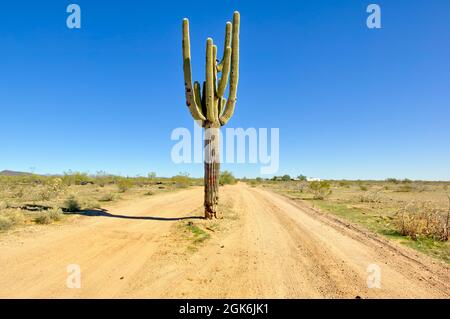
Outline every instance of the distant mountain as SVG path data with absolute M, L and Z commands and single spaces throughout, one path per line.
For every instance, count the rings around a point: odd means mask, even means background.
M 0 176 L 19 176 L 30 175 L 30 173 L 25 172 L 21 172 L 8 170 L 4 170 L 0 172 Z

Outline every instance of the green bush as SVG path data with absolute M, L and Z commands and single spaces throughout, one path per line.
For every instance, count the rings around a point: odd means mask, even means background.
M 219 184 L 221 185 L 232 184 L 236 184 L 237 181 L 236 180 L 232 173 L 228 171 L 223 171 L 220 175 L 219 180 Z
M 77 212 L 81 210 L 81 206 L 78 201 L 74 196 L 70 196 L 64 203 L 64 208 L 65 208 L 67 212 Z
M 174 183 L 176 188 L 185 188 L 190 186 L 192 181 L 191 182 L 191 178 L 189 178 L 189 174 L 185 173 L 180 173 L 180 174 L 175 176 L 171 178 Z
M 125 178 L 121 178 L 117 183 L 118 189 L 120 193 L 123 193 L 129 190 L 133 185 L 133 181 L 131 179 Z
M 327 181 L 313 181 L 309 183 L 309 187 L 314 196 L 314 199 L 324 200 L 323 199 L 328 196 L 332 193 L 331 188 L 331 184 Z
M 291 179 L 290 175 L 285 174 L 287 175 L 282 176 L 282 181 L 290 181 Z

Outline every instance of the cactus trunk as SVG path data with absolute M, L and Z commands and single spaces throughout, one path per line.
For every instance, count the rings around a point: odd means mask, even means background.
M 205 126 L 205 146 L 204 150 L 205 154 L 204 167 L 204 198 L 205 218 L 209 219 L 218 218 L 219 187 L 220 162 L 220 158 L 219 154 L 220 150 L 219 132 L 219 128 L 213 124 L 207 123 Z
M 186 103 L 195 121 L 205 128 L 205 161 L 204 165 L 205 171 L 204 177 L 205 195 L 204 202 L 206 219 L 218 218 L 220 159 L 219 153 L 220 141 L 220 127 L 225 125 L 233 115 L 235 106 L 238 83 L 239 65 L 239 46 L 240 16 L 238 12 L 234 12 L 233 22 L 227 22 L 226 27 L 223 58 L 219 64 L 217 58 L 218 49 L 211 38 L 206 39 L 206 75 L 202 90 L 199 82 L 192 83 L 191 56 L 190 49 L 189 22 L 187 18 L 183 20 L 182 29 L 183 37 L 182 42 Z M 229 81 L 229 89 L 228 100 L 224 96 Z M 222 74 L 219 79 L 218 73 Z

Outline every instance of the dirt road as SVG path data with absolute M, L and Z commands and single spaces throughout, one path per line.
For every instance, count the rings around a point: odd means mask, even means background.
M 270 298 L 332 298 L 443 297 L 450 298 L 450 274 L 448 266 L 383 240 L 311 210 L 301 203 L 293 202 L 266 190 L 240 184 L 221 188 L 221 201 L 234 212 L 218 222 L 211 222 L 198 219 L 177 220 L 173 218 L 200 216 L 203 190 L 198 188 L 115 204 L 106 212 L 80 217 L 66 225 L 46 227 L 34 232 L 21 232 L 0 237 L 0 297 L 67 298 L 139 297 L 150 298 L 190 297 L 195 298 Z M 189 221 L 209 231 L 211 237 L 193 250 L 187 249 L 189 244 L 179 233 Z M 68 288 L 66 282 L 68 275 L 67 268 L 68 264 L 78 264 L 81 270 L 81 289 Z M 380 268 L 380 288 L 368 288 L 369 264 L 373 269 Z

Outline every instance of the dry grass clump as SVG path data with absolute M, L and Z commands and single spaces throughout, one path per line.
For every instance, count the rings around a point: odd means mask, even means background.
M 10 229 L 17 225 L 23 224 L 24 220 L 24 216 L 23 215 L 19 210 L 13 209 L 8 209 L 4 210 L 0 210 L 0 232 L 9 230 Z
M 367 193 L 365 193 L 359 196 L 359 201 L 362 203 L 381 203 L 382 201 L 380 195 L 380 191 L 382 190 L 379 190 L 375 191 L 371 191 Z
M 41 213 L 34 218 L 34 222 L 38 224 L 49 224 L 53 222 L 54 221 L 59 221 L 61 220 L 63 216 L 63 211 L 59 208 L 53 208 L 49 210 Z
M 394 221 L 399 232 L 404 236 L 408 236 L 414 240 L 416 240 L 420 237 L 431 238 L 440 241 L 447 241 L 449 238 L 449 229 L 450 209 L 447 211 L 437 207 L 431 202 L 411 202 L 403 207 L 396 213 Z

